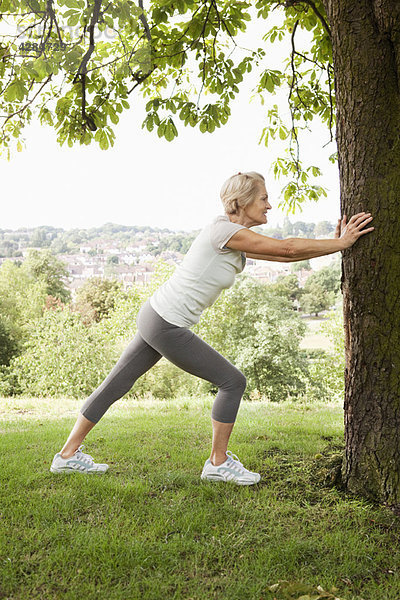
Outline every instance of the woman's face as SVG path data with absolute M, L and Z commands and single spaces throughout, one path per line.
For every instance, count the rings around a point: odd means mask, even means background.
M 267 223 L 267 211 L 272 208 L 268 200 L 268 194 L 266 188 L 264 184 L 260 182 L 254 201 L 243 210 L 243 216 L 248 223 L 245 227 L 249 227 L 257 225 L 261 225 Z

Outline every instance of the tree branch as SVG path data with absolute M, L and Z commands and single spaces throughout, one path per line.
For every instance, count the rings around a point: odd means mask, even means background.
M 94 28 L 99 19 L 102 0 L 94 0 L 94 7 L 92 15 L 90 24 L 88 28 L 90 36 L 89 47 L 85 55 L 84 56 L 76 74 L 72 83 L 76 83 L 80 74 L 86 74 L 86 66 L 95 48 L 94 35 Z
M 143 24 L 146 34 L 148 41 L 151 43 L 152 40 L 149 26 L 144 13 L 143 0 L 139 0 L 139 7 L 141 8 L 142 12 L 142 13 L 139 17 Z
M 84 56 L 76 74 L 73 80 L 74 85 L 78 80 L 79 75 L 81 75 L 81 86 L 82 94 L 81 107 L 82 119 L 92 131 L 96 130 L 97 128 L 92 118 L 86 114 L 86 82 L 87 64 L 91 56 L 95 49 L 94 30 L 96 23 L 98 23 L 100 15 L 100 11 L 102 0 L 94 0 L 94 7 L 90 23 L 88 28 L 89 32 L 89 48 Z
M 294 117 L 294 111 L 290 102 L 292 94 L 296 80 L 296 72 L 294 64 L 295 47 L 294 42 L 295 34 L 299 23 L 298 19 L 295 23 L 291 37 L 292 52 L 291 57 L 292 79 L 288 100 L 292 121 L 292 133 L 295 140 L 297 149 L 297 153 L 295 161 L 297 172 L 297 178 L 299 179 L 301 172 L 299 165 L 299 144 L 295 126 Z M 298 91 L 297 94 L 299 96 Z
M 285 7 L 289 7 L 304 3 L 311 7 L 313 11 L 320 21 L 326 32 L 331 39 L 331 31 L 329 26 L 326 20 L 315 4 L 312 0 L 286 0 Z

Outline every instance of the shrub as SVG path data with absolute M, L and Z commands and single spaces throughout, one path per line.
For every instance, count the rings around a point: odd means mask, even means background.
M 7 374 L 7 380 L 14 394 L 25 393 L 40 396 L 51 396 L 66 395 L 79 398 L 89 393 L 100 384 L 112 366 L 112 356 L 103 339 L 94 332 L 84 326 L 80 316 L 66 307 L 46 311 L 41 319 L 37 319 L 32 326 L 22 354 L 11 361 L 9 370 Z

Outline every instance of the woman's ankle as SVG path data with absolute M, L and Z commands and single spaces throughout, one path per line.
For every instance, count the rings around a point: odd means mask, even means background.
M 61 459 L 62 458 L 64 459 L 72 457 L 75 453 L 76 452 L 67 452 L 63 453 L 65 452 L 60 452 Z
M 218 455 L 220 456 L 214 455 L 216 456 L 212 455 L 210 456 L 210 460 L 213 465 L 214 466 L 218 466 L 222 464 L 226 461 L 227 457 L 226 453 L 225 455 Z
M 69 458 L 73 456 L 75 453 L 77 449 L 73 449 L 66 447 L 68 448 L 63 448 L 60 452 L 60 456 L 65 459 L 65 458 Z

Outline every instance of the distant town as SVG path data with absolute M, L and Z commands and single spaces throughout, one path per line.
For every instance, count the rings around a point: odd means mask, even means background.
M 40 249 L 48 248 L 65 263 L 69 275 L 66 284 L 74 298 L 76 290 L 88 279 L 94 277 L 116 279 L 122 282 L 125 289 L 135 284 L 144 285 L 151 281 L 157 261 L 161 260 L 173 266 L 179 265 L 200 230 L 189 232 L 174 232 L 169 230 L 149 227 L 126 226 L 109 223 L 99 228 L 65 230 L 48 226 L 44 226 L 30 229 L 26 228 L 15 230 L 0 230 L 0 266 L 5 260 L 22 261 L 30 248 Z M 251 230 L 279 239 L 290 237 L 305 237 L 314 238 L 333 237 L 334 226 L 328 222 L 314 224 L 299 222 L 293 223 L 286 217 L 283 226 L 273 229 L 255 228 Z M 248 275 L 267 283 L 274 283 L 279 276 L 291 273 L 293 263 L 289 263 L 247 259 L 245 271 Z M 300 287 L 303 287 L 308 277 L 314 272 L 335 262 L 337 258 L 336 254 L 311 259 L 305 266 L 299 264 L 296 272 Z

